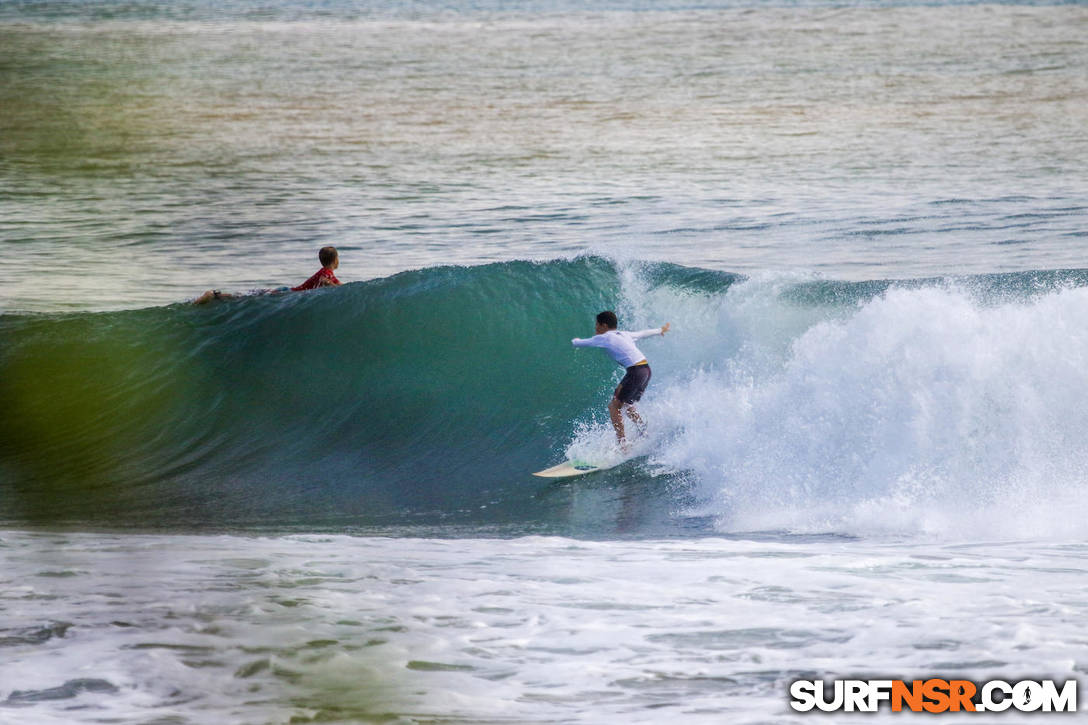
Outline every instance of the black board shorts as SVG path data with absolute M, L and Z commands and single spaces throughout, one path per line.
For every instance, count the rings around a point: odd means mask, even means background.
M 632 404 L 641 398 L 651 379 L 651 370 L 648 364 L 636 365 L 626 368 L 626 373 L 617 387 L 614 395 L 622 404 Z

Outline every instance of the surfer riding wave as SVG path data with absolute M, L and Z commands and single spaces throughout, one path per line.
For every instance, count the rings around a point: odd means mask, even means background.
M 608 407 L 610 418 L 616 433 L 618 443 L 623 450 L 627 447 L 623 415 L 627 416 L 640 431 L 646 427 L 634 404 L 641 399 L 652 377 L 652 372 L 647 360 L 637 346 L 636 341 L 644 338 L 666 334 L 671 326 L 669 322 L 660 327 L 637 331 L 618 330 L 618 318 L 613 311 L 603 311 L 596 316 L 595 335 L 590 338 L 572 338 L 573 347 L 600 347 L 618 364 L 626 369 L 626 373 L 615 390 Z

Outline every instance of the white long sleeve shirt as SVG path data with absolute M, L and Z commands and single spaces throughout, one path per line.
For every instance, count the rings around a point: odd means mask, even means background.
M 660 327 L 645 330 L 637 331 L 610 330 L 587 339 L 577 338 L 572 339 L 572 345 L 576 347 L 602 347 L 612 359 L 625 368 L 632 366 L 646 359 L 635 344 L 635 340 L 662 334 Z

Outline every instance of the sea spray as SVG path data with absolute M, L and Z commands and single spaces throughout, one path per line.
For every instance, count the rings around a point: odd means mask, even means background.
M 1025 296 L 1007 294 L 1011 286 L 991 279 L 987 295 L 946 284 L 901 289 L 894 286 L 872 299 L 826 310 L 826 317 L 777 345 L 725 343 L 721 358 L 695 365 L 660 391 L 651 415 L 673 431 L 657 455 L 658 462 L 691 472 L 723 530 L 775 530 L 991 536 L 1081 535 L 1086 526 L 1079 495 L 1088 465 L 1084 392 L 1088 387 L 1088 290 L 1058 288 Z M 769 314 L 771 324 L 792 312 L 779 295 L 782 313 L 756 306 L 748 320 L 753 330 Z M 746 284 L 724 294 L 744 298 Z

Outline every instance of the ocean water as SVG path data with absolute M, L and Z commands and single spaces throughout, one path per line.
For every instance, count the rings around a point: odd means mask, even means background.
M 39 1 L 0 2 L 0 409 L 0 723 L 769 723 L 864 720 L 866 715 L 801 715 L 788 708 L 791 680 L 850 678 L 1076 679 L 1086 684 L 1088 421 L 1088 7 L 1084 3 L 862 2 L 264 2 Z M 605 406 L 621 371 L 597 351 L 570 348 L 606 307 L 633 330 L 672 322 L 670 334 L 640 343 L 655 370 L 632 459 L 608 471 L 558 483 L 528 475 L 570 456 L 615 457 Z M 306 279 L 325 244 L 341 250 L 340 288 L 288 295 L 245 294 Z M 186 303 L 209 287 L 241 295 L 206 307 Z M 918 720 L 887 710 L 869 720 Z

